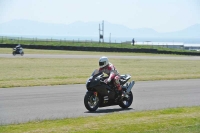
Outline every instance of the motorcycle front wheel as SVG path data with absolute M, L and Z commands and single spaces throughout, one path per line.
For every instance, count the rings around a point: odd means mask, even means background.
M 131 91 L 130 91 L 128 95 L 126 96 L 128 97 L 124 97 L 122 101 L 120 102 L 119 106 L 124 109 L 129 107 L 132 103 L 133 99 L 133 95 Z
M 99 106 L 99 100 L 98 96 L 94 95 L 94 93 L 92 92 L 87 92 L 85 95 L 84 100 L 84 104 L 86 108 L 87 109 L 92 112 L 97 110 Z
M 13 54 L 14 57 L 16 54 L 14 50 L 12 54 Z
M 25 55 L 24 54 L 24 52 L 21 52 L 21 56 Z

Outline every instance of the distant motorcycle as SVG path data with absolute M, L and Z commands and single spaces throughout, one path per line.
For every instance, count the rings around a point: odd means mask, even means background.
M 13 52 L 12 53 L 14 57 L 16 54 L 20 54 L 22 57 L 24 54 L 23 48 L 13 48 Z
M 98 70 L 95 70 L 92 74 L 90 78 L 87 80 L 86 85 L 87 91 L 84 98 L 84 104 L 87 110 L 88 109 L 90 111 L 95 111 L 99 108 L 97 107 L 103 107 L 115 105 L 119 105 L 120 107 L 124 109 L 129 107 L 132 103 L 133 99 L 133 95 L 131 91 L 132 88 L 135 82 L 133 81 L 132 81 L 128 83 L 126 82 L 132 77 L 129 75 L 121 75 L 120 78 L 120 83 L 124 92 L 125 96 L 121 96 L 120 100 L 116 100 L 118 96 L 117 89 L 114 85 L 113 81 L 112 81 L 108 84 L 107 84 L 103 81 L 108 77 L 104 77 L 104 74 L 100 72 L 100 74 Z

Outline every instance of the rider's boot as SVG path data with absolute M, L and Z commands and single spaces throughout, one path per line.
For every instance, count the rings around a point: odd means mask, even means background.
M 117 91 L 118 94 L 118 98 L 117 96 L 116 101 L 121 101 L 125 95 L 121 87 L 121 86 L 116 87 L 118 88 L 118 93 Z

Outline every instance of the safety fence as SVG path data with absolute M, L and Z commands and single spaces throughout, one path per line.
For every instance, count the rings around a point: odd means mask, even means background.
M 169 51 L 154 49 L 150 49 L 140 48 L 142 49 L 134 48 L 114 48 L 98 47 L 89 47 L 73 46 L 55 46 L 39 45 L 30 45 L 22 44 L 23 49 L 24 48 L 31 49 L 38 49 L 55 50 L 65 50 L 82 51 L 90 51 L 107 52 L 127 52 L 142 53 L 146 53 L 163 54 L 172 54 L 183 55 L 187 55 L 200 56 L 200 52 L 189 52 Z M 12 48 L 16 46 L 18 44 L 0 44 L 0 48 Z

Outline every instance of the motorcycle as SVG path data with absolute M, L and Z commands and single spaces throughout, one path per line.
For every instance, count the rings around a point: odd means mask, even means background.
M 14 57 L 16 54 L 20 54 L 22 57 L 24 54 L 23 48 L 13 48 L 13 52 L 12 53 Z
M 131 76 L 127 74 L 125 75 L 120 75 L 120 84 L 124 93 L 124 96 L 120 96 L 120 100 L 118 100 L 118 95 L 119 97 L 118 91 L 113 82 L 113 81 L 107 84 L 104 81 L 104 80 L 109 77 L 105 77 L 103 73 L 98 71 L 99 70 L 94 70 L 94 71 L 89 79 L 87 80 L 86 85 L 87 91 L 84 98 L 84 104 L 87 110 L 91 111 L 96 111 L 99 107 L 103 107 L 117 105 L 124 109 L 128 108 L 132 103 L 133 99 L 133 95 L 131 90 L 133 86 L 135 83 L 136 82 L 132 81 L 128 83 L 127 82 L 131 77 Z

